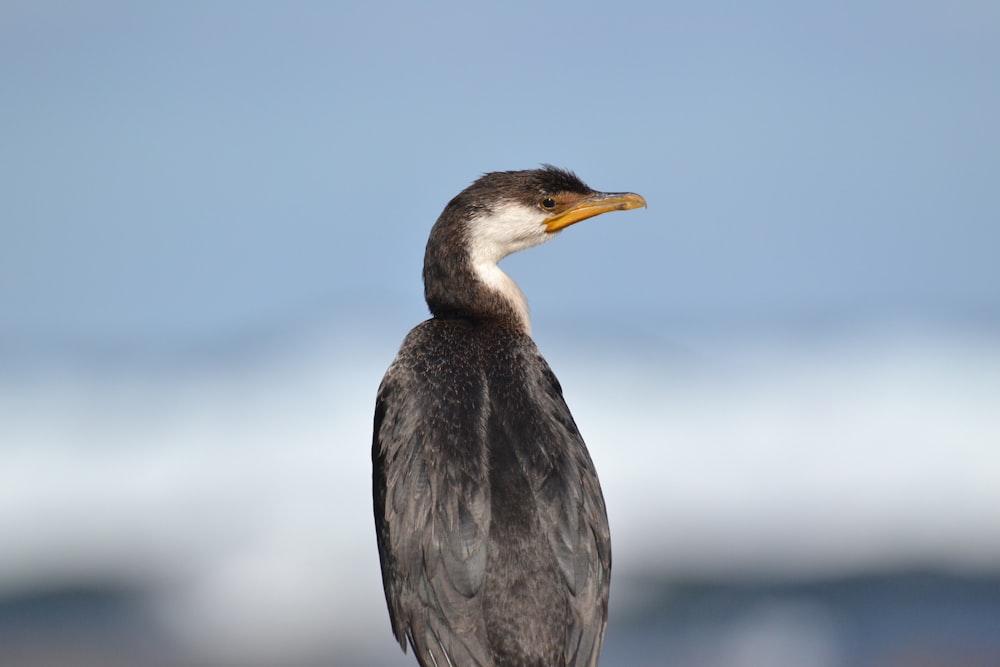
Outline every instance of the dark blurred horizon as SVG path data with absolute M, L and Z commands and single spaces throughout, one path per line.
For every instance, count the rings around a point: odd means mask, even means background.
M 698 667 L 736 667 L 765 664 L 785 664 L 800 667 L 930 666 L 975 667 L 1000 664 L 1000 639 L 995 630 L 1000 614 L 1000 576 L 895 570 L 888 572 L 792 581 L 738 580 L 697 580 L 651 577 L 619 582 L 643 591 L 643 602 L 624 609 L 613 608 L 601 664 L 612 665 Z M 48 666 L 63 665 L 207 667 L 280 664 L 286 667 L 316 667 L 323 665 L 383 667 L 412 664 L 414 659 L 383 649 L 396 647 L 389 632 L 388 619 L 369 635 L 383 639 L 378 650 L 357 645 L 287 652 L 276 658 L 234 660 L 197 654 L 171 636 L 157 620 L 153 591 L 95 585 L 29 594 L 0 600 L 0 653 L 8 664 Z

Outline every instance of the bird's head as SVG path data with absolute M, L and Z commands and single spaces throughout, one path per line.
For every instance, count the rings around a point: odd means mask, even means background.
M 646 206 L 645 198 L 633 193 L 606 193 L 593 190 L 571 172 L 546 165 L 539 169 L 519 171 L 492 172 L 484 175 L 452 200 L 442 217 L 455 213 L 464 223 L 463 236 L 475 260 L 497 262 L 509 254 L 548 241 L 558 232 L 575 223 L 609 211 L 633 209 Z
M 485 174 L 450 201 L 432 229 L 426 250 L 424 266 L 425 297 L 434 315 L 479 315 L 510 311 L 520 320 L 526 332 L 529 328 L 526 300 L 516 285 L 496 264 L 507 255 L 545 242 L 570 225 L 606 212 L 646 207 L 645 198 L 633 193 L 608 193 L 593 191 L 571 172 L 546 165 L 536 170 L 496 172 Z

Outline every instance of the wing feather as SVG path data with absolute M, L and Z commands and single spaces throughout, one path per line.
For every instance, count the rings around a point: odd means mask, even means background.
M 597 666 L 606 626 L 611 562 L 610 535 L 603 496 L 593 462 L 563 396 L 561 386 L 543 358 L 536 352 L 534 363 L 543 369 L 540 392 L 548 403 L 548 413 L 557 416 L 558 432 L 551 437 L 563 439 L 565 446 L 556 449 L 563 457 L 553 462 L 537 489 L 538 505 L 549 525 L 553 527 L 547 534 L 569 594 L 567 616 L 565 665 Z
M 402 352 L 387 373 L 377 396 L 373 444 L 375 518 L 384 584 L 394 634 L 404 647 L 408 638 L 421 665 L 489 665 L 486 635 L 481 612 L 481 594 L 486 567 L 486 544 L 490 514 L 488 492 L 474 461 L 467 460 L 469 449 L 477 444 L 459 441 L 459 434 L 469 434 L 469 423 L 443 423 L 439 415 L 458 415 L 467 420 L 476 420 L 475 396 L 433 385 L 435 377 L 433 369 L 420 366 Z M 461 369 L 449 368 L 448 382 L 453 384 Z M 457 403 L 442 408 L 441 400 Z M 462 465 L 448 465 L 449 461 L 460 461 Z M 459 451 L 463 456 L 448 456 Z

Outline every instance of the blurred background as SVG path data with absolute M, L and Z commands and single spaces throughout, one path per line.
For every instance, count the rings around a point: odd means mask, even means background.
M 702 667 L 1000 664 L 1000 4 L 980 1 L 551 3 L 89 2 L 7 0 L 0 8 L 0 659 L 2 665 L 209 666 L 414 665 L 392 640 L 379 577 L 369 498 L 371 419 L 376 388 L 405 333 L 426 316 L 419 274 L 427 232 L 446 202 L 482 172 L 551 163 L 573 169 L 595 189 L 639 191 L 650 208 L 596 218 L 503 263 L 530 299 L 536 340 L 560 379 L 603 480 L 616 552 L 605 665 Z

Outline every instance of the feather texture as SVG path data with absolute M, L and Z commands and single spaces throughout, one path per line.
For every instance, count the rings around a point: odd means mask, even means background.
M 387 600 L 395 636 L 404 646 L 408 637 L 421 665 L 596 665 L 606 621 L 611 548 L 605 509 L 594 467 L 554 377 L 532 341 L 515 325 L 492 322 L 471 323 L 464 320 L 430 320 L 410 332 L 378 393 L 373 448 L 376 523 Z

